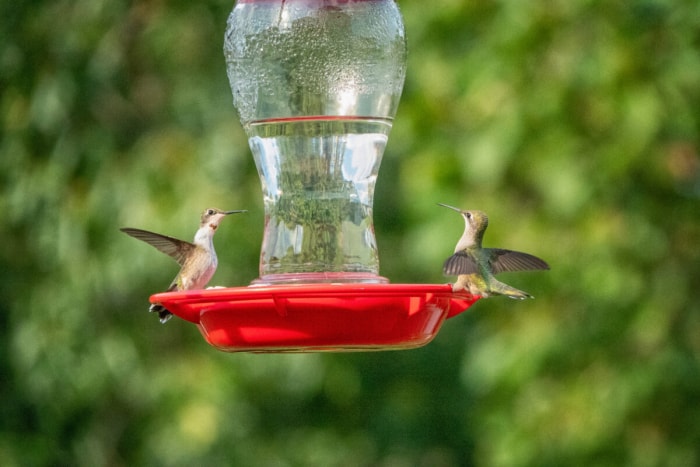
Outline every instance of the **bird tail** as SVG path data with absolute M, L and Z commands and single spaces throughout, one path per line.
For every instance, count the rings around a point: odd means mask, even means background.
M 499 282 L 496 284 L 492 284 L 491 289 L 493 293 L 503 295 L 508 297 L 512 299 L 516 299 L 521 300 L 529 298 L 534 298 L 533 296 L 525 292 L 503 283 Z
M 157 312 L 161 323 L 165 323 L 172 317 L 172 313 L 167 310 L 164 306 L 159 303 L 155 303 L 157 304 L 152 304 L 149 308 L 149 312 Z

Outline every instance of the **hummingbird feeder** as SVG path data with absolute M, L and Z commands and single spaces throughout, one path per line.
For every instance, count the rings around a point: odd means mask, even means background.
M 425 345 L 436 335 L 445 319 L 464 311 L 479 298 L 453 292 L 449 284 L 392 284 L 379 274 L 379 258 L 372 217 L 375 181 L 401 94 L 405 75 L 406 49 L 403 22 L 395 0 L 238 0 L 228 20 L 224 49 L 234 103 L 247 136 L 261 182 L 265 212 L 265 225 L 260 258 L 260 275 L 250 286 L 160 293 L 151 296 L 151 302 L 160 303 L 177 316 L 196 324 L 209 344 L 223 351 L 284 352 L 408 349 Z

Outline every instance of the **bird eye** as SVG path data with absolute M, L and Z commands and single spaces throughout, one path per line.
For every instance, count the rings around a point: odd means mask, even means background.
M 215 213 L 216 212 L 212 209 L 209 209 L 207 212 L 208 215 L 214 215 Z
M 467 211 L 466 216 L 468 219 L 471 219 L 472 215 L 469 211 L 468 213 Z

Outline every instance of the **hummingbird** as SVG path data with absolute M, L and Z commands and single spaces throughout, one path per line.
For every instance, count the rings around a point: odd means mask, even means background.
M 172 237 L 140 229 L 130 228 L 120 228 L 121 231 L 152 246 L 175 259 L 181 267 L 179 272 L 166 292 L 175 291 L 204 289 L 216 270 L 218 262 L 213 243 L 213 237 L 222 219 L 229 214 L 247 212 L 243 210 L 223 211 L 215 208 L 208 208 L 202 213 L 199 227 L 192 243 Z M 162 304 L 157 303 L 150 306 L 149 311 L 158 313 L 161 323 L 167 322 L 173 315 Z
M 454 254 L 445 261 L 443 268 L 444 275 L 458 275 L 457 282 L 452 286 L 455 293 L 466 289 L 470 294 L 485 298 L 495 295 L 504 295 L 514 299 L 534 298 L 529 294 L 510 286 L 497 280 L 494 275 L 504 271 L 548 270 L 549 266 L 546 262 L 539 258 L 529 254 L 505 249 L 482 247 L 483 236 L 488 225 L 488 217 L 484 212 L 476 210 L 465 210 L 439 203 L 439 205 L 459 212 L 465 221 L 465 230 L 455 247 Z

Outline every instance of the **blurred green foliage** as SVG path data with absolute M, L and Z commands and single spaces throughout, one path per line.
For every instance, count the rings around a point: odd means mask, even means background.
M 380 174 L 375 200 L 375 220 L 383 275 L 395 282 L 446 282 L 440 267 L 464 227 L 457 215 L 434 205 L 439 202 L 487 211 L 492 221 L 484 244 L 528 251 L 550 261 L 552 271 L 503 278 L 538 297 L 525 303 L 496 298 L 479 301 L 470 311 L 448 321 L 432 344 L 413 351 L 351 354 L 268 355 L 222 354 L 207 346 L 192 325 L 176 319 L 164 326 L 146 312 L 148 295 L 165 288 L 176 271 L 175 263 L 118 232 L 120 226 L 137 226 L 189 239 L 201 208 L 249 209 L 249 214 L 226 221 L 216 239 L 221 263 L 213 284 L 244 285 L 256 277 L 262 227 L 262 198 L 255 168 L 230 98 L 222 52 L 223 32 L 232 1 L 60 0 L 0 3 L 0 460 L 2 466 L 58 465 L 441 466 L 689 466 L 700 462 L 700 7 L 693 0 L 401 1 L 409 44 L 408 78 Z

